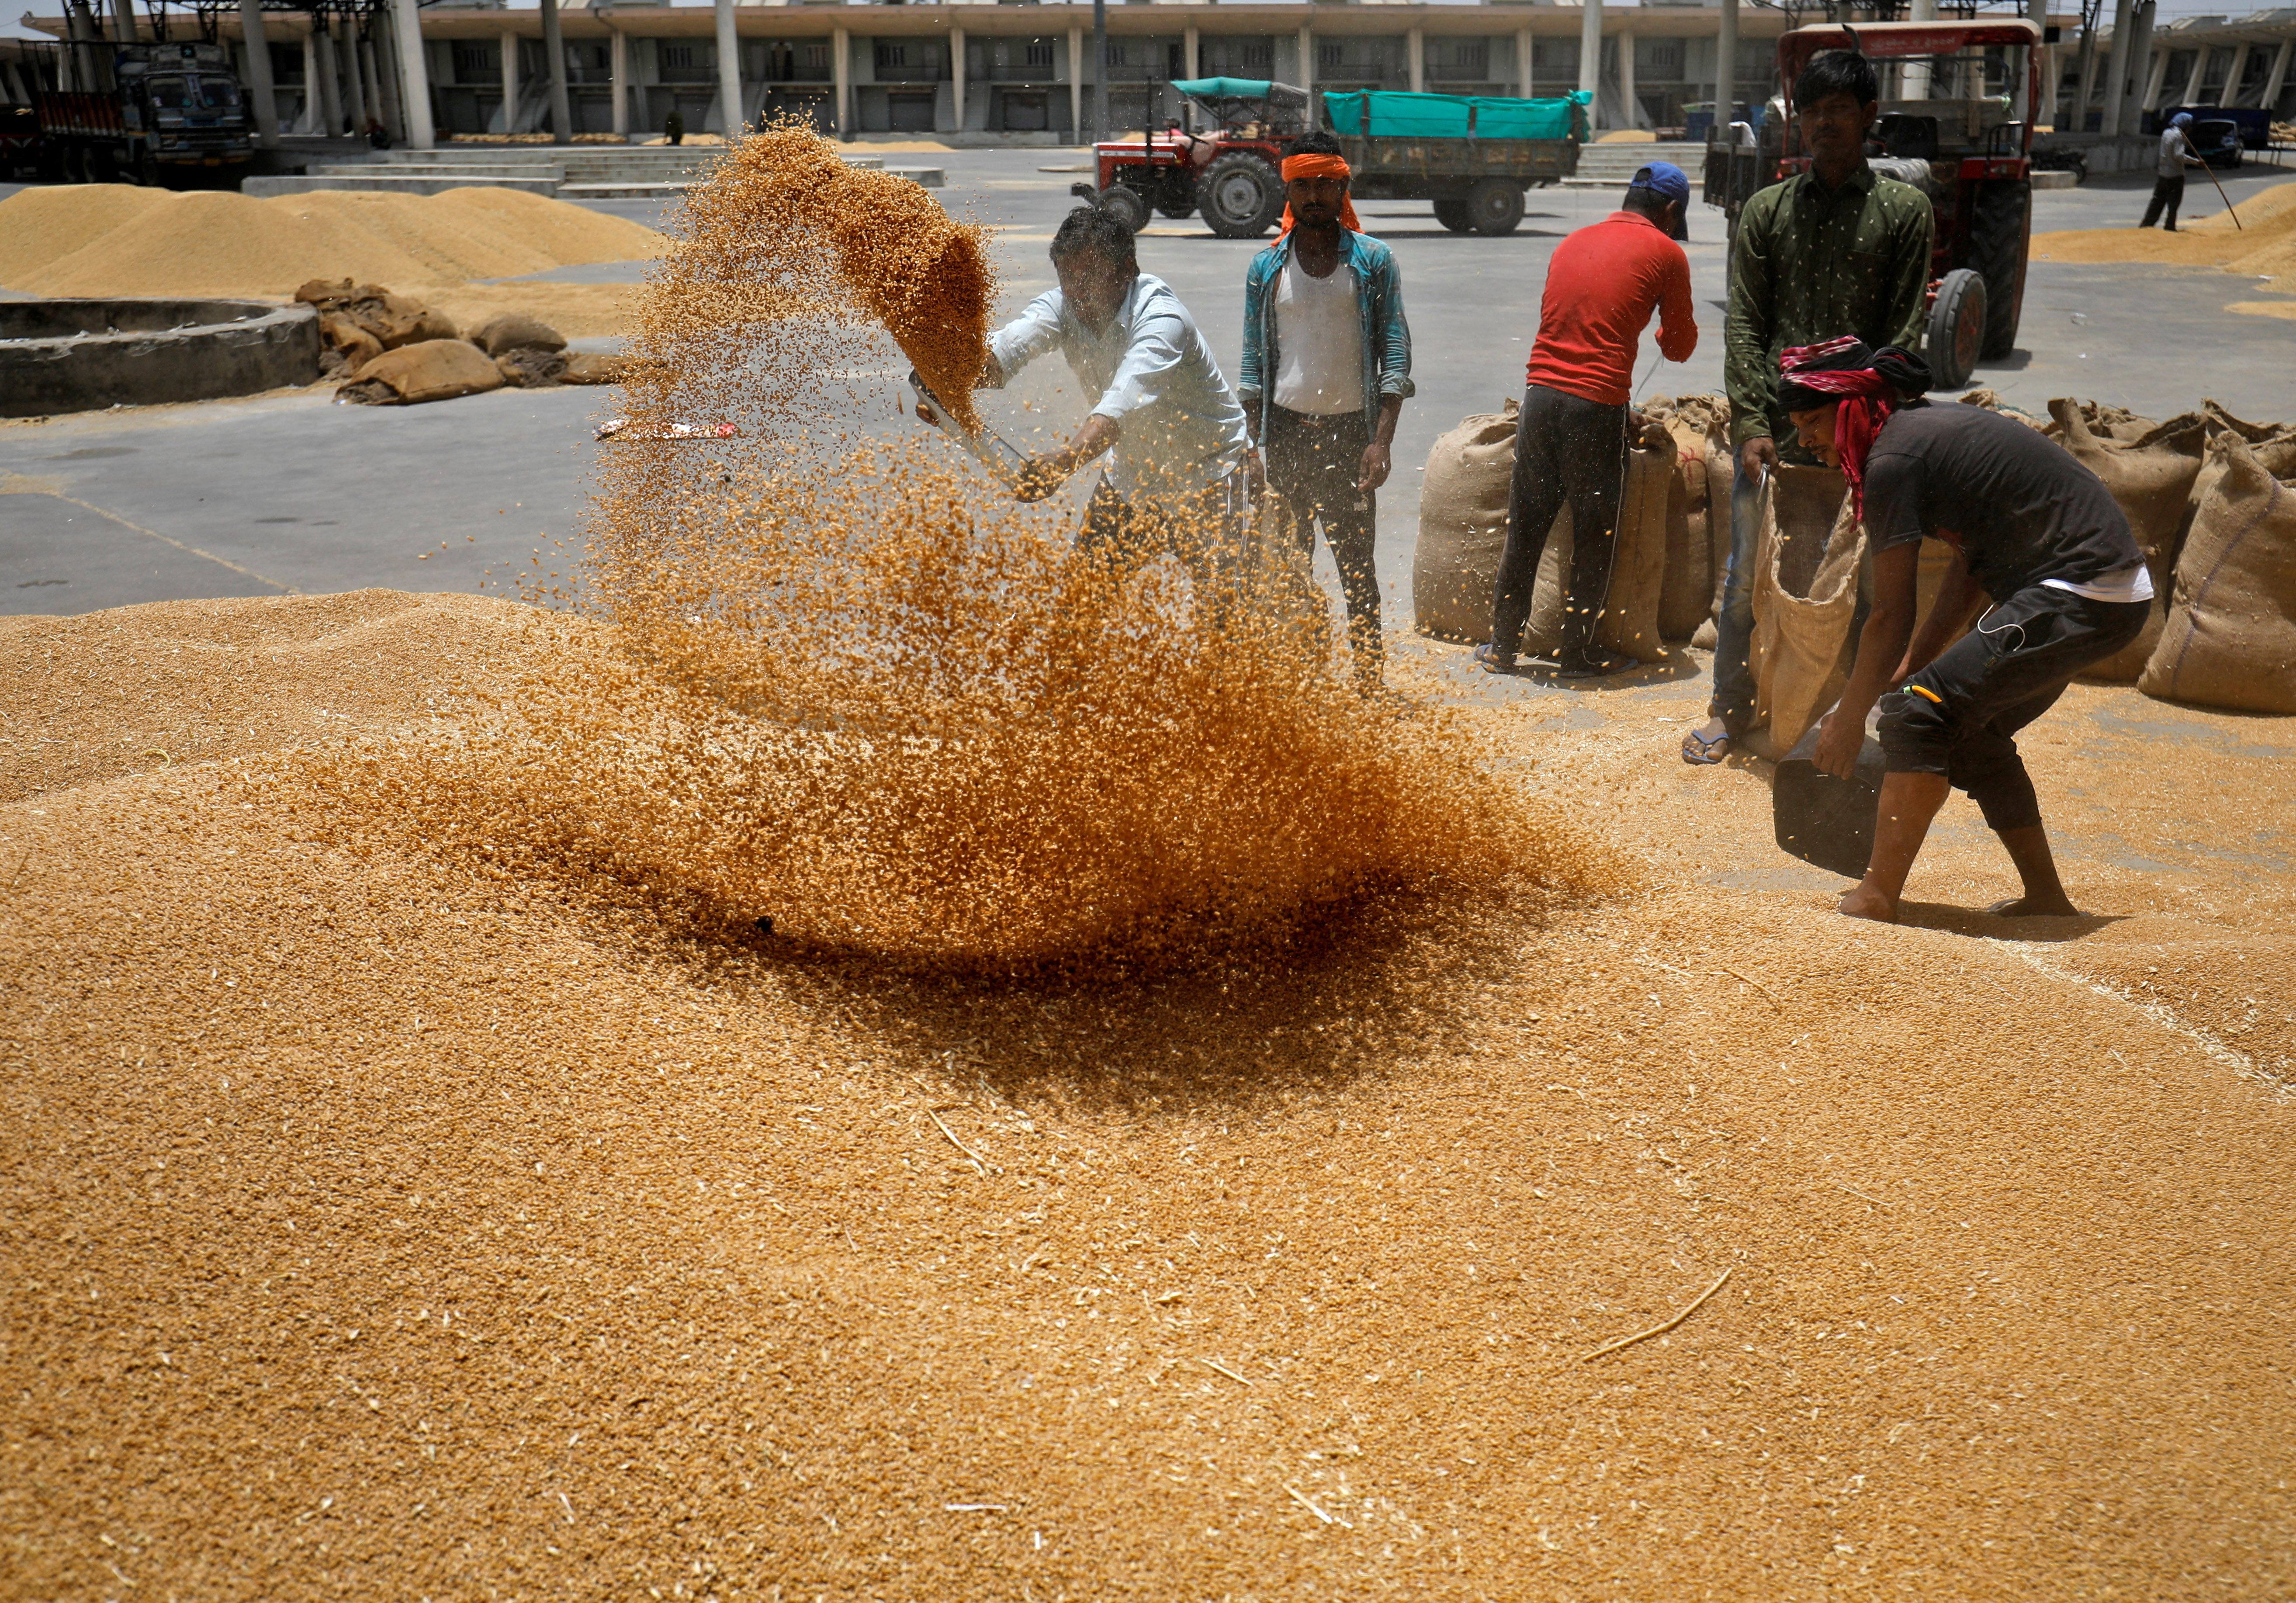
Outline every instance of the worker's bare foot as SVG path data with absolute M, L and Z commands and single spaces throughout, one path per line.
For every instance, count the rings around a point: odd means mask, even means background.
M 2080 916 L 2078 909 L 2062 894 L 2053 898 L 2027 896 L 1998 902 L 1989 906 L 1986 912 L 1995 916 L 2005 918 L 2023 918 L 2038 917 L 2066 918 Z
M 1896 900 L 1862 883 L 1857 887 L 1844 894 L 1837 904 L 1837 910 L 1844 915 L 1881 922 L 1893 924 L 1898 921 L 1898 909 Z

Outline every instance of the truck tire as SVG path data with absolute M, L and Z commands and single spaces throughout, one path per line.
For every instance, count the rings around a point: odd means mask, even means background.
M 1487 179 L 1477 184 L 1464 202 L 1474 231 L 1481 234 L 1494 236 L 1513 233 L 1524 215 L 1525 206 L 1521 187 L 1505 179 Z
M 2030 209 L 2030 183 L 2021 180 L 1988 183 L 1978 187 L 1972 203 L 1967 265 L 1984 278 L 1986 289 L 1986 322 L 1980 356 L 1987 360 L 2005 359 L 2013 354 L 2020 319 L 2026 272 Z
M 1433 200 L 1434 216 L 1442 227 L 1452 233 L 1464 233 L 1472 230 L 1472 219 L 1466 200 L 1457 197 L 1443 197 Z
M 1121 222 L 1128 233 L 1136 234 L 1148 223 L 1150 214 L 1147 201 L 1138 192 L 1119 182 L 1099 192 L 1095 201 L 1099 208 Z
M 1275 168 L 1259 156 L 1237 150 L 1217 157 L 1206 169 L 1197 189 L 1200 211 L 1211 232 L 1224 238 L 1249 238 L 1261 235 L 1280 218 L 1284 202 L 1283 185 Z
M 1927 322 L 1924 355 L 1931 373 L 1933 388 L 1940 391 L 1965 389 L 1981 351 L 1987 322 L 1987 285 L 1982 276 L 1969 268 L 1948 271 L 1940 283 Z

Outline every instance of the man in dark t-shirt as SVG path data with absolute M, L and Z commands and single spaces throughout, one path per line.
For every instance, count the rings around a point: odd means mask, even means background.
M 1815 760 L 1821 770 L 1846 779 L 1854 772 L 1868 713 L 1878 704 L 1886 773 L 1866 876 L 1839 904 L 1844 914 L 1894 922 L 1909 870 L 1950 787 L 1967 790 L 2019 869 L 2025 894 L 1989 910 L 2004 916 L 2072 916 L 2014 736 L 2054 705 L 2075 674 L 2124 647 L 2142 630 L 2153 591 L 2125 517 L 2096 476 L 2046 438 L 2015 420 L 1980 407 L 1922 402 L 1930 375 L 1918 359 L 1891 347 L 1874 353 L 1849 338 L 1784 352 L 1780 397 L 1804 445 L 1845 473 L 1869 534 L 1875 594 L 1844 695 L 1822 722 Z M 1915 633 L 1919 544 L 1925 536 L 1944 540 L 1956 553 L 1929 617 Z M 1954 639 L 1989 600 L 1972 633 Z

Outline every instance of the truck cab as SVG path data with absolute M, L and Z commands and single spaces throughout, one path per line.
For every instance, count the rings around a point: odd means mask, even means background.
M 253 155 L 249 109 L 223 45 L 205 43 L 161 42 L 120 45 L 109 53 L 111 86 L 37 94 L 32 108 L 39 124 L 39 166 L 48 176 L 82 182 L 135 181 L 152 186 L 181 187 L 200 177 L 232 180 Z M 75 78 L 83 85 L 102 81 L 86 45 L 74 45 L 80 56 Z

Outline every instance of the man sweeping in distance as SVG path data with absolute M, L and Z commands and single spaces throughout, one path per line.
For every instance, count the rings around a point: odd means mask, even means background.
M 1572 512 L 1573 544 L 1561 641 L 1552 661 L 1562 677 L 1594 677 L 1636 666 L 1636 659 L 1608 651 L 1594 642 L 1615 557 L 1615 530 L 1623 495 L 1633 367 L 1642 331 L 1656 310 L 1661 320 L 1657 341 L 1663 356 L 1679 363 L 1693 353 L 1697 339 L 1687 260 L 1677 241 L 1686 237 L 1687 178 L 1672 163 L 1654 162 L 1637 170 L 1618 213 L 1571 233 L 1551 257 L 1519 421 L 1510 497 L 1508 534 L 1495 585 L 1492 637 L 1473 656 L 1491 674 L 1514 673 L 1521 631 L 1531 609 L 1536 577 L 1550 527 L 1566 500 Z
M 1759 531 L 1759 493 L 1764 475 L 1780 461 L 1780 438 L 1792 446 L 1789 421 L 1776 401 L 1775 386 L 1781 352 L 1849 332 L 1874 347 L 1916 347 L 1925 317 L 1935 225 L 1931 201 L 1919 188 L 1875 175 L 1866 159 L 1866 140 L 1880 114 L 1878 74 L 1860 53 L 1819 53 L 1797 79 L 1792 94 L 1801 145 L 1813 155 L 1810 170 L 1757 192 L 1742 215 L 1732 261 L 1725 370 L 1737 462 L 1729 507 L 1731 544 L 1715 652 L 1709 722 L 1685 736 L 1681 754 L 1692 765 L 1717 765 L 1754 720 L 1757 692 L 1749 658 Z
M 1201 595 L 1211 595 L 1232 581 L 1228 565 L 1246 501 L 1240 470 L 1250 447 L 1242 410 L 1185 307 L 1164 282 L 1138 271 L 1133 235 L 1113 215 L 1086 205 L 1069 213 L 1049 245 L 1059 287 L 1031 302 L 1013 323 L 993 334 L 979 388 L 1000 388 L 1035 359 L 1057 349 L 1094 404 L 1089 416 L 1064 449 L 1031 457 L 1017 478 L 1014 494 L 1025 503 L 1047 498 L 1084 465 L 1106 454 L 1111 462 L 1091 499 L 1076 548 L 1122 574 L 1168 549 L 1183 561 Z
M 1950 788 L 1965 789 L 2003 843 L 2022 879 L 2023 896 L 1989 909 L 2001 916 L 2076 916 L 2054 866 L 2034 789 L 2013 738 L 2051 707 L 2077 673 L 2127 646 L 2142 630 L 2154 590 L 2126 519 L 2103 483 L 2058 446 L 2022 423 L 1983 407 L 1923 402 L 1931 375 L 1920 359 L 1893 347 L 1874 352 L 1849 336 L 1784 352 L 1777 404 L 1791 416 L 1801 444 L 1847 477 L 1873 549 L 1874 595 L 1846 690 L 1821 723 L 1815 765 L 1837 778 L 1851 777 L 1876 702 L 1886 768 L 1873 849 L 1864 879 L 1838 904 L 1847 915 L 1894 923 L 1908 872 Z M 1915 634 L 1918 554 L 1923 537 L 1943 539 L 1956 553 L 1929 617 Z M 1990 601 L 1971 634 L 1947 644 Z
M 1296 515 L 1304 553 L 1311 557 L 1318 522 L 1340 574 L 1348 617 L 1348 638 L 1358 683 L 1369 688 L 1380 683 L 1383 650 L 1379 584 L 1374 566 L 1375 493 L 1391 473 L 1390 448 L 1403 400 L 1413 393 L 1410 340 L 1398 266 L 1386 245 L 1363 233 L 1349 196 L 1350 170 L 1332 135 L 1316 129 L 1292 141 L 1281 165 L 1288 202 L 1277 240 L 1251 260 L 1245 279 L 1244 331 L 1238 386 L 1253 443 L 1266 453 L 1266 478 Z
M 2195 121 L 2191 113 L 2182 110 L 2171 118 L 2161 135 L 2156 160 L 2156 181 L 2139 228 L 2151 228 L 2158 221 L 2166 232 L 2178 232 L 2177 217 L 2185 189 L 2187 168 L 2206 166 L 2193 151 L 2186 131 Z

